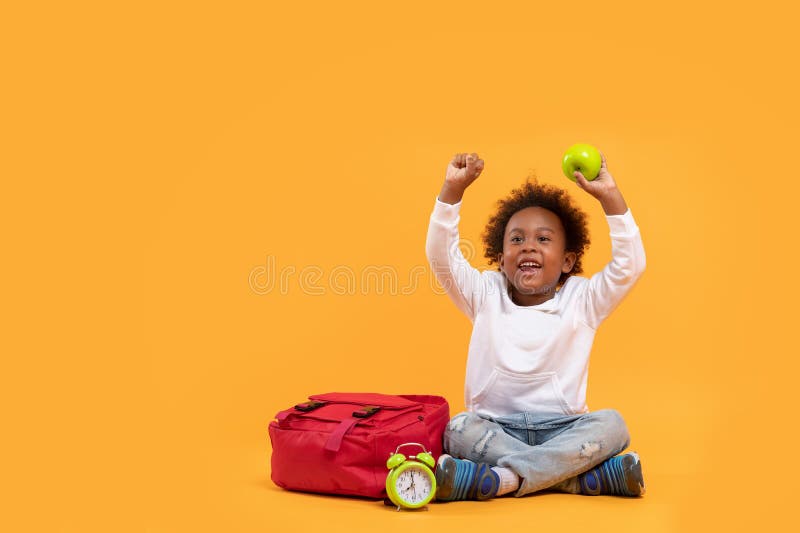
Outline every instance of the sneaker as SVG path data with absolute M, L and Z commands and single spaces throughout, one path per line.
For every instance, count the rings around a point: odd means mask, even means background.
M 496 496 L 499 485 L 499 476 L 491 469 L 491 465 L 484 463 L 477 463 L 467 460 L 454 458 L 444 453 L 438 460 L 435 474 L 437 485 L 436 499 L 440 501 L 471 500 L 486 500 Z
M 645 492 L 645 486 L 642 474 L 641 462 L 637 453 L 632 452 L 612 458 L 579 476 L 581 493 L 588 495 L 594 495 L 607 494 L 623 496 L 643 496 Z
M 637 452 L 630 452 L 623 457 L 623 469 L 625 473 L 626 486 L 628 494 L 634 496 L 643 496 L 646 491 L 642 473 L 641 463 Z

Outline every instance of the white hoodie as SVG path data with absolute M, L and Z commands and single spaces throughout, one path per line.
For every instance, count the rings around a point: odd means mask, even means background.
M 606 215 L 612 243 L 612 261 L 590 278 L 572 275 L 550 300 L 534 306 L 517 306 L 510 298 L 507 276 L 496 270 L 479 271 L 471 266 L 460 251 L 458 226 L 461 202 L 451 205 L 437 200 L 428 227 L 426 253 L 436 278 L 456 305 L 474 324 L 468 352 L 465 391 L 466 406 L 469 411 L 494 416 L 523 412 L 570 415 L 589 412 L 586 399 L 589 357 L 596 329 L 631 289 L 645 269 L 645 254 L 639 230 L 629 209 L 624 215 Z

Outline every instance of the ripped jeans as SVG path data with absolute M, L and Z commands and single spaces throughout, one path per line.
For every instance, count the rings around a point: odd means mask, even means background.
M 629 435 L 625 422 L 616 410 L 607 409 L 579 415 L 543 415 L 526 412 L 498 417 L 490 417 L 469 412 L 463 412 L 453 417 L 445 429 L 443 440 L 445 452 L 452 456 L 509 468 L 521 478 L 521 484 L 515 495 L 521 496 L 545 489 L 578 494 L 580 490 L 577 476 L 623 451 L 629 444 Z

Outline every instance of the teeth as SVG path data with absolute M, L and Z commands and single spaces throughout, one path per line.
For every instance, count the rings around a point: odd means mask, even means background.
M 526 267 L 524 266 L 531 267 L 539 267 L 538 263 L 532 262 L 524 262 L 519 264 L 519 267 Z

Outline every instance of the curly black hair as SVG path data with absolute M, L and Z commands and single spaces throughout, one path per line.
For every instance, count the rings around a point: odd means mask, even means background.
M 566 243 L 566 251 L 576 253 L 576 261 L 570 273 L 561 273 L 558 284 L 562 286 L 570 276 L 582 273 L 582 257 L 590 244 L 586 213 L 574 204 L 566 190 L 547 184 L 540 184 L 534 176 L 529 176 L 519 188 L 513 189 L 507 197 L 497 201 L 497 211 L 491 216 L 482 236 L 485 247 L 485 257 L 489 260 L 489 264 L 498 263 L 497 270 L 501 270 L 498 257 L 502 252 L 506 226 L 508 222 L 516 212 L 528 207 L 542 207 L 554 213 L 560 219 L 565 231 Z

